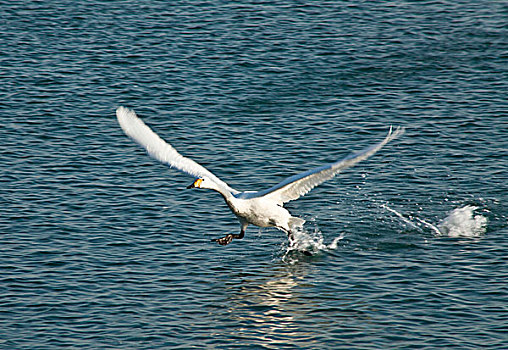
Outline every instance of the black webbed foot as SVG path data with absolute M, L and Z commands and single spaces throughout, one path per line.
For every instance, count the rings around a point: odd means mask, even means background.
M 227 235 L 221 238 L 213 239 L 210 241 L 219 243 L 219 244 L 224 246 L 230 243 L 233 239 L 235 235 L 231 234 L 227 234 Z
M 241 239 L 244 237 L 245 231 L 243 228 L 239 234 L 228 234 L 225 236 L 221 238 L 213 239 L 210 241 L 219 243 L 219 244 L 224 246 L 228 244 L 234 239 Z

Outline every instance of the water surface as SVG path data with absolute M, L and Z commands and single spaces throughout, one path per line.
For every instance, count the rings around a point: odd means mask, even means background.
M 507 343 L 507 168 L 508 150 L 506 5 L 499 1 L 346 2 L 342 1 L 284 2 L 118 1 L 3 2 L 0 26 L 0 103 L 2 138 L 0 153 L 1 188 L 0 205 L 0 347 L 7 349 L 65 348 L 116 349 L 196 348 L 323 349 L 451 348 L 460 349 L 498 349 Z M 317 252 L 312 258 L 288 250 L 283 232 L 249 227 L 245 238 L 222 248 L 209 240 L 240 229 L 238 223 L 218 194 L 184 190 L 192 179 L 155 162 L 121 132 L 113 113 L 120 104 L 134 108 L 145 121 L 183 154 L 192 157 L 239 190 L 267 188 L 296 173 L 335 160 L 380 140 L 391 124 L 406 126 L 406 134 L 372 157 L 289 205 L 289 211 L 308 220 L 301 238 Z

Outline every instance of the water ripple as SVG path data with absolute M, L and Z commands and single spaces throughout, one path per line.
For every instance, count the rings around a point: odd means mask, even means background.
M 319 1 L 306 4 L 259 1 L 238 3 L 193 1 L 157 2 L 29 2 L 6 3 L 0 23 L 2 143 L 0 150 L 0 348 L 179 349 L 196 348 L 331 349 L 428 348 L 499 349 L 506 343 L 507 313 L 507 199 L 506 6 L 499 1 L 354 3 Z M 297 172 L 335 160 L 382 137 L 390 124 L 406 126 L 405 136 L 368 160 L 287 206 L 291 212 L 307 219 L 300 241 L 313 249 L 314 257 L 289 251 L 283 233 L 249 227 L 245 240 L 220 248 L 209 240 L 239 229 L 220 196 L 185 191 L 190 179 L 151 160 L 120 131 L 113 114 L 118 105 L 132 106 L 162 137 L 242 191 L 268 187 Z

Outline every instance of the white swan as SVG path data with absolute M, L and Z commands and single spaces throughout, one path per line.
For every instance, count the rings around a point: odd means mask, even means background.
M 155 133 L 140 119 L 136 116 L 135 112 L 124 107 L 119 107 L 116 112 L 119 124 L 127 135 L 140 145 L 145 148 L 149 155 L 161 162 L 197 178 L 188 188 L 198 188 L 211 189 L 220 193 L 233 213 L 237 216 L 241 226 L 240 234 L 228 234 L 224 237 L 211 240 L 227 246 L 234 238 L 239 239 L 244 237 L 246 228 L 250 224 L 262 227 L 275 227 L 286 232 L 290 240 L 293 241 L 292 230 L 302 225 L 306 220 L 292 216 L 283 206 L 284 203 L 298 199 L 323 182 L 332 178 L 343 169 L 350 167 L 374 154 L 386 144 L 403 133 L 405 129 L 398 127 L 393 133 L 391 127 L 384 140 L 359 152 L 351 154 L 339 161 L 321 166 L 290 177 L 278 184 L 266 190 L 241 192 L 232 188 L 205 168 L 194 161 L 181 155 L 170 145 L 163 140 Z

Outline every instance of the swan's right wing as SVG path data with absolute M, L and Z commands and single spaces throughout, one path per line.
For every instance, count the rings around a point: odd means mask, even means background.
M 234 194 L 239 192 L 234 190 L 208 170 L 194 161 L 181 155 L 169 144 L 163 140 L 145 124 L 142 120 L 138 118 L 134 111 L 121 106 L 116 111 L 117 118 L 120 125 L 124 132 L 132 139 L 144 148 L 150 156 L 161 162 L 181 171 L 196 178 L 207 178 Z
M 266 190 L 254 193 L 249 197 L 265 197 L 274 201 L 280 204 L 295 200 L 304 195 L 320 184 L 332 178 L 341 171 L 352 166 L 361 161 L 366 159 L 374 154 L 390 141 L 396 138 L 404 132 L 404 128 L 398 127 L 394 132 L 390 126 L 389 132 L 384 140 L 357 153 L 352 153 L 343 159 L 336 162 L 327 164 L 290 177 L 278 184 Z

